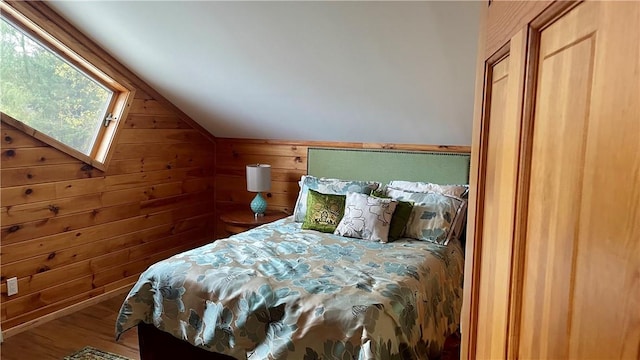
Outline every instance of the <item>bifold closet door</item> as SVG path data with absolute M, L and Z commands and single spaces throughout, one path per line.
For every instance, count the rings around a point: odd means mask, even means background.
M 638 359 L 640 349 L 640 1 L 625 2 L 586 2 L 579 4 L 541 31 L 533 124 L 524 263 L 518 354 L 521 359 Z

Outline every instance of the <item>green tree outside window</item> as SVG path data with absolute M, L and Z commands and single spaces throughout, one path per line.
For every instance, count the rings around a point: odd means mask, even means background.
M 16 27 L 3 17 L 0 22 L 0 111 L 53 138 L 89 156 L 114 92 L 110 90 Z

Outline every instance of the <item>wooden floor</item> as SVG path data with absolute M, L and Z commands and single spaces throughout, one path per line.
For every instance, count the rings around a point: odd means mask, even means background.
M 138 348 L 137 329 L 132 329 L 123 334 L 118 342 L 115 341 L 115 323 L 118 311 L 126 293 L 120 295 L 77 312 L 44 324 L 32 329 L 7 338 L 0 346 L 0 359 L 5 360 L 59 360 L 86 346 L 90 346 L 106 351 L 139 360 Z

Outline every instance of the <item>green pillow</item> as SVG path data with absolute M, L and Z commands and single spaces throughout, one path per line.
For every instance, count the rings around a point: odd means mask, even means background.
M 389 234 L 388 235 L 389 241 L 394 241 L 402 237 L 404 233 L 407 224 L 413 208 L 413 203 L 405 201 L 398 200 L 398 203 L 393 213 L 392 218 L 390 222 Z M 389 198 L 391 197 L 384 195 L 383 191 L 375 191 L 371 196 L 382 198 Z
M 344 214 L 346 195 L 340 195 L 324 194 L 310 189 L 307 199 L 307 209 L 301 229 L 315 230 L 328 233 L 333 233 L 342 218 Z

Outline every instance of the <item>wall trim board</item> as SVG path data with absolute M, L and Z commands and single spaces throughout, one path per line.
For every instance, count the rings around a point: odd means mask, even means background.
M 231 142 L 240 144 L 285 145 L 295 146 L 314 147 L 354 148 L 369 149 L 403 150 L 420 151 L 433 151 L 442 152 L 467 153 L 471 153 L 471 146 L 451 145 L 406 144 L 371 142 L 349 142 L 327 141 L 288 140 L 284 139 L 263 139 L 241 138 L 229 138 L 217 137 L 216 141 L 222 144 Z

